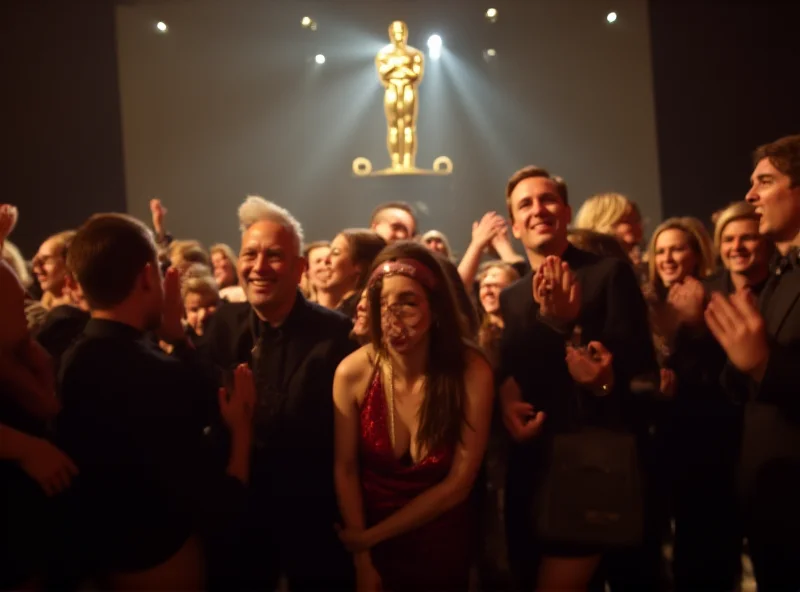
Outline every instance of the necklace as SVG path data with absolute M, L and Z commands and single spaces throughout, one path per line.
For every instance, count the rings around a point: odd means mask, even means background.
M 389 418 L 390 440 L 392 446 L 393 454 L 394 452 L 396 437 L 395 439 L 395 418 L 394 395 L 394 381 L 393 364 L 390 358 L 389 361 L 389 385 L 388 394 Z

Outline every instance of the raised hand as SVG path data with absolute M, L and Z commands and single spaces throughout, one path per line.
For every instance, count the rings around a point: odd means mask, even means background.
M 580 385 L 596 390 L 604 386 L 609 386 L 613 380 L 613 356 L 600 342 L 592 341 L 587 348 L 575 347 L 567 344 L 566 351 L 566 363 L 571 376 Z M 605 391 L 597 394 L 608 394 Z
M 561 261 L 560 257 L 548 256 L 540 266 L 533 278 L 533 295 L 540 308 L 540 314 L 544 317 L 560 323 L 569 323 L 575 320 L 580 312 L 581 298 L 580 286 L 574 274 L 566 262 Z
M 1 248 L 6 239 L 12 232 L 17 222 L 18 216 L 18 211 L 15 206 L 8 204 L 0 204 L 0 246 Z
M 715 291 L 704 313 L 707 326 L 724 350 L 735 367 L 759 381 L 763 378 L 769 356 L 769 347 L 763 318 L 756 307 L 754 297 L 750 291 L 744 290 L 727 297 Z
M 703 324 L 703 319 L 705 291 L 702 283 L 695 278 L 691 277 L 686 277 L 683 282 L 674 284 L 670 287 L 667 298 L 667 302 L 671 308 L 675 311 L 677 323 L 692 326 L 697 326 Z
M 47 496 L 57 495 L 69 487 L 73 478 L 78 475 L 78 469 L 71 459 L 48 441 L 40 438 L 31 437 L 26 442 L 25 448 L 19 461 L 20 466 L 24 472 L 40 485 Z
M 159 236 L 163 235 L 164 229 L 164 219 L 167 213 L 167 209 L 164 207 L 159 199 L 155 198 L 150 200 L 149 204 L 151 212 L 153 227 L 157 235 Z
M 474 222 L 472 230 L 472 242 L 482 248 L 488 246 L 498 233 L 502 232 L 505 228 L 505 221 L 495 212 L 486 212 L 479 222 Z
M 234 432 L 248 431 L 252 428 L 256 399 L 256 389 L 252 372 L 246 364 L 240 364 L 234 371 L 232 389 L 219 388 L 219 409 L 226 425 Z
M 168 343 L 174 344 L 185 340 L 186 336 L 183 325 L 184 308 L 181 292 L 181 281 L 180 274 L 176 268 L 169 268 L 166 273 L 163 281 L 164 291 L 164 301 L 161 324 L 158 334 L 160 338 Z

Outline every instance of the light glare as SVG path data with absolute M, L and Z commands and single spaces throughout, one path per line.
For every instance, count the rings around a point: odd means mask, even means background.
M 164 22 L 160 21 L 156 24 L 156 28 L 162 33 L 167 31 L 168 30 L 168 26 Z
M 311 23 L 312 22 L 310 17 L 306 16 L 304 16 L 301 21 L 301 25 L 304 27 L 308 27 Z
M 496 50 L 491 48 L 487 50 L 487 54 L 489 57 L 493 57 L 496 56 Z
M 442 44 L 442 40 L 440 36 L 434 33 L 428 40 L 429 55 L 432 60 L 438 60 L 441 56 Z
M 616 12 L 611 12 L 607 15 L 606 19 L 608 23 L 613 23 L 617 20 L 617 16 Z
M 315 62 L 320 65 L 325 63 L 326 59 L 324 55 L 322 54 L 317 54 L 315 57 Z
M 486 17 L 490 19 L 496 18 L 497 16 L 497 9 L 493 8 L 489 8 L 486 12 Z

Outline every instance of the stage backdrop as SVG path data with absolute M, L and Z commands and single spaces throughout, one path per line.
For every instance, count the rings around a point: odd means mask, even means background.
M 504 184 L 511 172 L 527 163 L 544 166 L 567 179 L 574 210 L 593 192 L 621 191 L 638 202 L 647 218 L 657 223 L 661 215 L 647 7 L 645 0 L 551 0 L 490 2 L 499 11 L 496 24 L 483 17 L 490 1 L 367 1 L 267 2 L 260 0 L 135 2 L 117 7 L 118 59 L 128 211 L 149 220 L 148 199 L 158 195 L 169 209 L 169 227 L 176 236 L 237 243 L 236 208 L 247 193 L 260 194 L 289 208 L 304 223 L 307 239 L 331 238 L 340 228 L 366 226 L 372 207 L 385 200 L 405 199 L 420 211 L 421 230 L 436 228 L 445 232 L 458 252 L 469 242 L 471 223 L 488 210 L 505 211 Z M 418 166 L 429 168 L 436 157 L 444 154 L 454 161 L 452 176 L 355 178 L 350 168 L 354 157 L 366 156 L 377 169 L 387 166 L 386 126 L 373 56 L 388 42 L 387 27 L 395 18 L 409 23 L 409 44 L 426 52 L 429 35 L 440 34 L 444 47 L 440 61 L 426 60 L 425 78 L 420 88 Z M 316 32 L 300 27 L 305 15 L 315 19 Z M 605 21 L 610 9 L 619 15 L 614 25 Z M 169 27 L 162 35 L 154 26 L 161 20 Z M 485 60 L 484 49 L 495 49 L 495 59 Z M 325 54 L 326 63 L 317 65 L 314 55 Z

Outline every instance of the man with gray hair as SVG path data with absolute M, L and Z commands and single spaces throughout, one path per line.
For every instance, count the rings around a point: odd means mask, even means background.
M 275 589 L 281 576 L 287 577 L 291 591 L 352 589 L 354 585 L 351 561 L 332 528 L 338 519 L 333 480 L 333 422 L 332 383 L 338 363 L 356 348 L 348 338 L 352 322 L 342 315 L 307 301 L 297 287 L 305 266 L 302 251 L 303 234 L 301 225 L 287 210 L 260 197 L 248 197 L 238 211 L 242 235 L 238 271 L 248 302 L 227 304 L 219 309 L 208 327 L 208 355 L 224 376 L 239 363 L 250 363 L 255 378 L 257 391 L 249 507 L 239 540 L 227 542 L 213 569 L 215 579 L 223 589 Z

